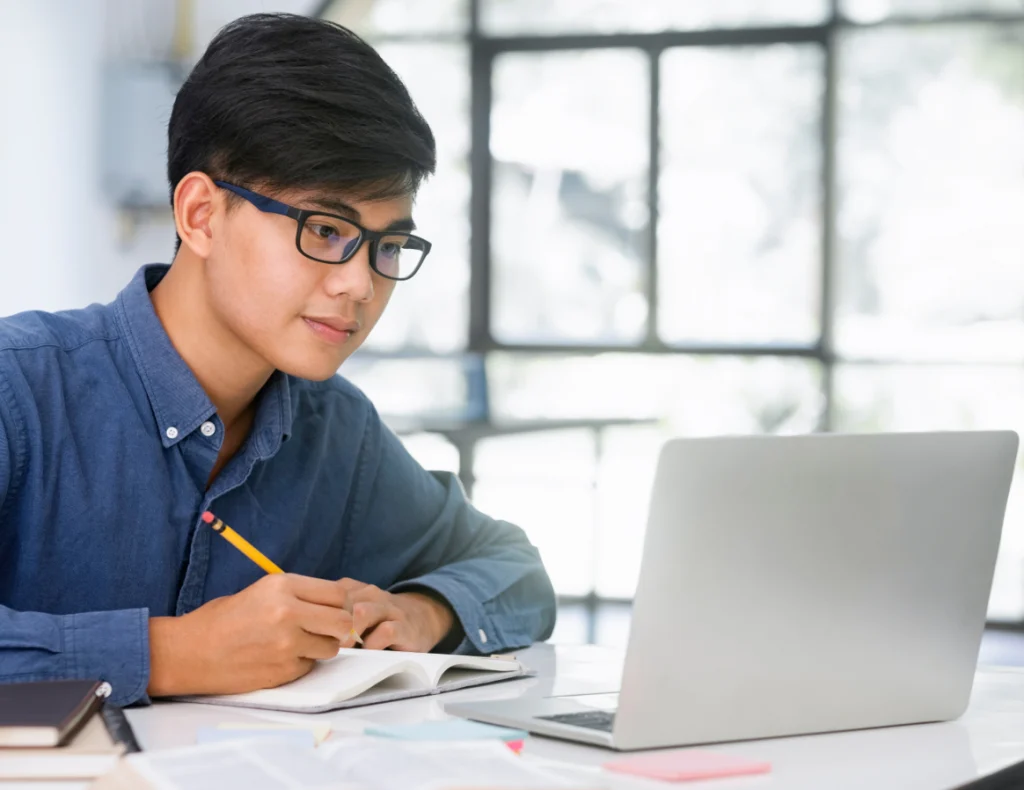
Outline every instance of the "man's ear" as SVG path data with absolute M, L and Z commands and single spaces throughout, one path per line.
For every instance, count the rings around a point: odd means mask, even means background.
M 224 211 L 225 203 L 221 191 L 205 173 L 194 171 L 184 176 L 175 188 L 173 204 L 176 229 L 179 238 L 196 256 L 202 259 L 208 258 L 212 248 L 213 226 L 218 213 Z

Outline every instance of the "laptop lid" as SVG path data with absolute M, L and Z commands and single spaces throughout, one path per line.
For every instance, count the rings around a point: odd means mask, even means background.
M 659 458 L 620 698 L 613 733 L 616 748 L 630 749 L 779 736 L 950 719 L 961 715 L 970 695 L 1018 442 L 1013 432 L 963 432 L 955 433 L 680 439 L 667 442 Z

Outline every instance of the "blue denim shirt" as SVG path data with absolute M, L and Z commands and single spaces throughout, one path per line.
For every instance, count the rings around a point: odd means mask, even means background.
M 199 520 L 207 508 L 241 533 L 286 571 L 329 579 L 351 577 L 394 592 L 416 588 L 432 590 L 451 603 L 464 636 L 457 651 L 487 653 L 524 646 L 550 635 L 554 622 L 554 594 L 537 552 L 518 527 L 486 517 L 469 504 L 456 477 L 419 467 L 358 389 L 341 377 L 315 383 L 276 373 L 261 392 L 252 434 L 207 490 L 206 484 L 221 445 L 224 429 L 209 398 L 169 341 L 148 296 L 168 267 L 145 266 L 112 304 L 56 314 L 27 313 L 0 320 L 0 682 L 94 677 L 111 683 L 116 704 L 145 701 L 149 675 L 148 617 L 184 614 L 217 597 L 234 594 L 257 580 L 263 572 Z

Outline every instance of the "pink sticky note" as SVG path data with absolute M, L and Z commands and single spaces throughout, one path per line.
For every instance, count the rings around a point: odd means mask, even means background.
M 669 781 L 686 781 L 766 773 L 771 770 L 771 764 L 766 762 L 754 762 L 716 753 L 686 750 L 674 752 L 643 755 L 603 764 L 606 770 Z

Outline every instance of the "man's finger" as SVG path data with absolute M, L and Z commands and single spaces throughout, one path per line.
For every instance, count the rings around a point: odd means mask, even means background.
M 338 639 L 307 632 L 303 630 L 298 639 L 298 653 L 300 657 L 309 659 L 324 660 L 334 658 L 337 654 L 340 646 Z
M 370 629 L 374 628 L 385 621 L 398 619 L 401 614 L 398 609 L 387 601 L 362 601 L 352 605 L 352 618 L 354 627 L 357 633 L 363 635 Z
M 344 609 L 346 592 L 337 582 L 295 574 L 286 574 L 288 589 L 296 598 L 309 603 Z
M 391 600 L 390 594 L 373 585 L 363 584 L 358 587 L 350 587 L 345 594 L 344 608 L 353 614 L 353 618 L 355 621 L 355 606 L 364 603 L 388 604 Z M 361 626 L 361 622 L 355 624 L 355 631 L 363 637 L 365 630 L 373 627 L 379 620 Z
M 353 605 L 360 602 L 382 602 L 390 599 L 391 594 L 374 585 L 364 584 L 359 587 L 347 590 L 346 595 L 346 603 L 349 608 Z
M 336 641 L 347 645 L 350 640 L 350 633 L 353 628 L 353 618 L 351 613 L 342 608 L 311 603 L 300 600 L 296 602 L 296 608 L 298 625 L 305 631 L 309 633 L 332 638 Z
M 377 625 L 366 637 L 362 648 L 372 650 L 383 650 L 395 646 L 398 640 L 398 633 L 401 627 L 395 620 L 386 620 Z
M 355 591 L 368 586 L 366 583 L 346 577 L 337 581 L 336 584 L 345 592 Z

